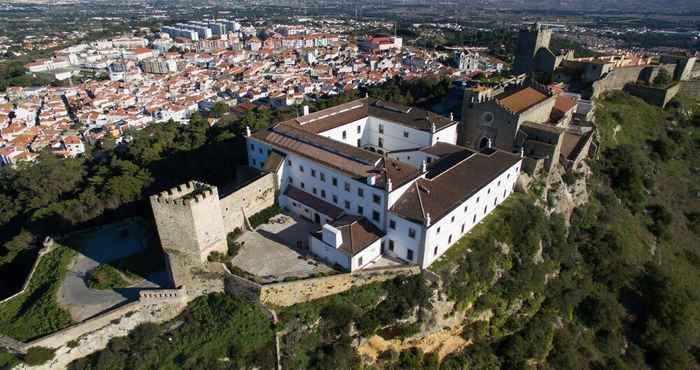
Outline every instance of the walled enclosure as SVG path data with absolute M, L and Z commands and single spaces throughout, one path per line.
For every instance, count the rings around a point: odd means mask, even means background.
M 170 276 L 174 287 L 192 286 L 193 281 L 192 270 L 201 266 L 211 252 L 227 252 L 227 233 L 238 227 L 244 227 L 246 218 L 274 204 L 275 197 L 274 174 L 265 173 L 220 199 L 217 186 L 192 181 L 169 190 L 149 197 L 162 247 L 165 252 Z

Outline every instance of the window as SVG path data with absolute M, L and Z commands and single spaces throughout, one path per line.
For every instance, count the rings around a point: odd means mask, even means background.
M 260 153 L 261 155 L 263 151 L 262 148 L 258 148 L 259 155 Z
M 461 233 L 464 233 L 465 228 L 465 224 L 462 224 L 461 229 Z
M 390 251 L 394 251 L 394 241 L 390 239 L 388 244 L 388 248 Z
M 500 186 L 501 185 L 501 181 L 499 180 L 497 184 L 497 186 Z
M 311 176 L 315 178 L 316 176 L 316 171 L 315 169 L 311 169 Z
M 464 209 L 464 213 L 467 213 L 468 209 L 468 206 L 465 206 Z
M 489 206 L 484 206 L 484 209 L 483 213 L 486 214 L 487 212 L 487 207 Z
M 379 133 L 382 134 L 384 133 L 384 125 L 380 123 L 378 127 Z
M 452 216 L 451 218 L 451 222 L 454 223 L 455 219 L 455 216 Z
M 503 194 L 504 199 L 506 196 L 506 189 L 504 189 Z
M 510 173 L 507 174 L 507 179 L 509 179 L 510 175 Z
M 361 139 L 357 139 L 356 144 L 357 147 L 361 147 L 362 146 L 361 143 Z
M 326 194 L 325 190 L 322 189 L 321 192 L 321 197 L 325 199 L 326 198 Z
M 317 193 L 317 188 L 315 187 L 313 187 L 312 191 L 315 196 Z
M 362 266 L 363 264 L 363 258 L 361 255 L 358 259 L 358 266 Z
M 295 207 L 297 207 L 298 204 L 296 202 L 292 202 L 292 205 Z
M 416 235 L 416 230 L 413 228 L 409 228 L 408 232 L 408 236 L 413 239 L 415 239 Z
M 301 185 L 301 189 L 305 189 L 305 185 L 304 182 L 300 182 L 302 183 L 299 185 Z
M 410 161 L 411 157 L 409 156 L 407 156 L 407 161 Z
M 477 203 L 479 203 L 480 197 L 477 197 L 476 202 Z
M 357 126 L 356 131 L 358 132 L 356 133 L 361 133 L 361 126 Z
M 490 194 L 491 189 L 489 189 L 491 188 L 487 189 L 487 194 Z
M 345 182 L 344 185 L 344 187 L 345 191 L 350 192 L 350 184 L 349 182 Z
M 413 250 L 409 249 L 407 251 L 407 257 L 406 255 L 407 260 L 412 261 L 413 261 Z
M 437 255 L 438 251 L 438 247 L 436 246 L 435 245 L 434 251 L 434 255 Z
M 253 166 L 257 166 L 256 161 L 255 159 L 252 159 L 252 164 Z
M 364 211 L 362 206 L 358 205 L 357 208 L 357 212 L 359 215 L 363 215 L 363 211 Z
M 409 132 L 405 130 L 403 132 L 403 136 L 407 138 L 409 137 Z
M 498 198 L 496 197 L 494 200 L 494 206 L 496 206 Z
M 338 185 L 338 181 L 337 178 L 333 177 L 332 180 L 332 184 L 333 186 L 337 186 Z
M 436 233 L 439 234 L 441 230 L 441 227 L 438 227 Z
M 452 242 L 452 236 L 451 234 L 448 238 L 448 244 L 451 244 Z
M 304 172 L 304 168 L 301 164 L 299 167 L 300 172 L 304 173 L 302 172 Z
M 383 138 L 378 138 L 378 146 L 379 148 L 383 148 Z
M 333 203 L 336 204 L 338 203 L 338 197 L 335 195 L 333 195 L 332 198 Z
M 380 213 L 376 210 L 372 212 L 372 217 L 373 221 L 379 222 L 380 220 Z
M 288 180 L 289 184 L 293 184 L 293 179 L 290 175 L 290 177 L 288 177 Z
M 347 139 L 347 132 L 345 131 L 342 132 L 342 137 L 343 139 Z
M 364 195 L 364 191 L 363 189 L 358 187 L 357 191 L 357 195 L 360 197 L 363 197 Z
M 292 166 L 292 161 L 290 160 L 287 161 L 288 166 Z
M 396 229 L 396 224 L 395 220 L 390 220 L 389 223 L 389 227 L 394 230 Z
M 427 164 L 430 164 L 432 161 L 432 157 L 427 157 L 427 161 L 426 159 Z
M 322 172 L 319 173 L 320 179 L 323 182 L 325 182 L 325 174 Z
M 373 202 L 376 204 L 380 204 L 381 202 L 381 196 L 377 194 L 373 194 Z
M 350 202 L 346 200 L 344 202 L 344 208 L 349 210 L 350 208 Z
M 476 219 L 476 213 L 473 217 L 472 224 L 474 224 Z

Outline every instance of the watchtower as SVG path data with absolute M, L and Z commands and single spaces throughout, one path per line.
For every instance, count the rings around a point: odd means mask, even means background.
M 545 27 L 538 22 L 529 27 L 520 29 L 517 42 L 517 48 L 513 68 L 513 74 L 531 73 L 535 68 L 535 56 L 540 49 L 544 48 L 548 49 L 551 41 L 552 34 L 552 30 Z
M 161 243 L 168 260 L 170 276 L 175 288 L 191 283 L 191 269 L 205 262 L 209 254 L 214 251 L 226 252 L 226 235 L 219 203 L 219 197 L 217 188 L 200 182 L 192 181 L 149 197 Z

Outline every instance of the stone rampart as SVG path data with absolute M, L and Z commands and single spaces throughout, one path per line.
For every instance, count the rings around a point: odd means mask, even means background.
M 264 305 L 279 306 L 288 306 L 321 298 L 326 296 L 344 292 L 354 287 L 388 280 L 398 276 L 410 276 L 418 274 L 421 271 L 419 266 L 403 266 L 399 267 L 365 270 L 351 273 L 340 274 L 324 277 L 307 279 L 296 281 L 271 284 L 262 286 L 260 293 L 260 300 Z
M 688 96 L 692 98 L 700 98 L 700 79 L 698 80 L 682 81 L 680 84 L 680 93 L 683 95 Z
M 245 215 L 250 216 L 274 205 L 275 201 L 275 190 L 274 175 L 271 173 L 266 173 L 259 177 L 236 189 L 235 191 L 220 198 L 220 206 L 224 227 L 228 233 L 236 228 L 243 228 L 245 221 Z
M 679 91 L 681 87 L 681 83 L 676 83 L 668 87 L 662 88 L 637 84 L 629 84 L 625 87 L 625 91 L 644 100 L 649 104 L 664 108 Z
M 53 245 L 48 246 L 44 246 L 39 252 L 36 258 L 28 275 L 25 280 L 21 289 L 16 293 L 10 296 L 0 300 L 0 304 L 4 303 L 24 293 L 28 287 L 30 283 L 34 273 L 38 267 L 39 263 L 43 257 L 43 256 L 47 254 L 53 250 Z

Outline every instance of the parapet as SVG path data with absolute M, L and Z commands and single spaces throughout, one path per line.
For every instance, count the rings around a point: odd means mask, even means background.
M 188 182 L 151 196 L 152 201 L 157 203 L 173 205 L 179 205 L 186 206 L 193 202 L 197 203 L 204 200 L 209 197 L 215 197 L 218 202 L 218 193 L 216 187 L 205 183 L 192 180 Z

